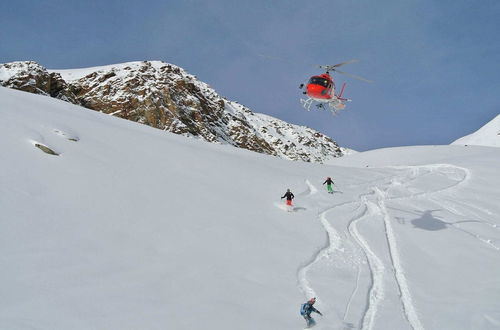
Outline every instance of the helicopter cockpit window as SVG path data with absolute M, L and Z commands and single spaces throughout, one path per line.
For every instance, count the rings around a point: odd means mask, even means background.
M 324 87 L 328 87 L 329 83 L 330 82 L 326 79 L 318 77 L 312 77 L 309 82 L 311 84 L 315 84 L 320 85 Z

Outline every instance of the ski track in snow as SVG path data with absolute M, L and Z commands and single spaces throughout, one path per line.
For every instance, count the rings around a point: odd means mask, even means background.
M 384 299 L 384 286 L 383 280 L 384 266 L 382 262 L 373 251 L 368 243 L 360 233 L 358 229 L 358 223 L 368 215 L 372 214 L 373 210 L 368 203 L 367 198 L 368 195 L 361 195 L 360 197 L 363 203 L 363 210 L 360 214 L 355 216 L 349 223 L 348 230 L 351 236 L 361 248 L 365 255 L 369 271 L 370 271 L 371 283 L 368 289 L 366 306 L 361 319 L 362 329 L 373 329 L 375 318 L 378 308 L 379 303 Z
M 392 200 L 419 198 L 443 192 L 448 191 L 464 183 L 470 178 L 470 172 L 466 169 L 446 164 L 432 164 L 434 165 L 414 166 L 402 167 L 409 170 L 409 175 L 404 175 L 392 178 L 390 184 L 384 188 L 372 187 L 377 200 L 375 206 L 383 218 L 385 230 L 385 238 L 387 242 L 391 264 L 398 289 L 405 319 L 407 320 L 411 328 L 415 330 L 423 330 L 424 328 L 418 316 L 418 312 L 414 304 L 401 260 L 396 236 L 392 227 L 391 218 L 384 202 Z M 418 179 L 422 175 L 437 173 L 445 175 L 449 179 L 449 173 L 456 174 L 458 170 L 466 174 L 460 176 L 450 185 L 430 191 L 418 192 L 411 193 L 407 196 L 392 197 L 388 197 L 388 193 L 391 188 L 398 185 L 408 188 L 410 184 Z
M 357 199 L 333 205 L 318 212 L 318 218 L 325 230 L 327 237 L 325 245 L 313 254 L 313 256 L 300 267 L 297 273 L 300 290 L 308 297 L 318 296 L 307 279 L 307 273 L 312 267 L 334 251 L 342 246 L 342 239 L 338 232 L 330 223 L 327 217 L 328 213 L 336 208 L 349 205 L 358 205 L 354 215 L 348 223 L 346 230 L 350 237 L 360 248 L 366 259 L 371 282 L 367 290 L 365 307 L 360 318 L 361 330 L 373 330 L 380 303 L 385 299 L 384 277 L 388 275 L 385 269 L 392 269 L 392 273 L 399 296 L 402 312 L 410 328 L 414 330 L 421 330 L 425 329 L 419 317 L 418 311 L 413 301 L 410 288 L 405 273 L 398 246 L 397 236 L 392 225 L 393 220 L 386 206 L 387 202 L 409 199 L 424 198 L 440 206 L 445 210 L 459 216 L 465 216 L 458 208 L 467 209 L 476 216 L 480 218 L 480 213 L 491 215 L 491 211 L 452 200 L 446 200 L 447 195 L 453 197 L 452 191 L 465 185 L 471 176 L 469 169 L 447 164 L 434 164 L 430 165 L 388 167 L 398 170 L 398 174 L 379 178 L 363 183 L 349 185 L 350 188 L 366 186 L 369 192 L 360 194 Z M 385 236 L 390 264 L 386 266 L 360 232 L 359 228 L 368 216 L 380 216 L 383 222 Z M 433 190 L 417 191 L 410 185 L 426 175 L 436 175 L 444 177 L 451 182 Z M 497 225 L 487 221 L 473 220 L 466 220 L 453 223 L 445 223 L 450 227 L 463 232 L 499 251 L 500 247 L 496 245 L 491 241 L 471 231 L 460 228 L 460 223 L 468 222 L 486 225 L 500 230 Z M 343 315 L 344 323 L 350 312 L 352 303 L 359 290 L 359 281 L 362 267 L 358 266 L 355 285 L 346 305 Z M 306 179 L 307 190 L 304 194 L 312 198 L 319 190 Z M 407 193 L 390 196 L 391 190 L 395 188 L 403 188 Z
M 367 260 L 371 279 L 371 284 L 369 289 L 366 307 L 361 322 L 363 325 L 363 329 L 373 329 L 373 327 L 378 305 L 384 299 L 383 280 L 384 264 L 371 249 L 369 245 L 357 229 L 357 223 L 365 217 L 368 213 L 369 209 L 365 202 L 360 213 L 351 219 L 349 223 L 349 231 L 363 251 Z M 326 218 L 327 213 L 338 207 L 356 203 L 360 201 L 350 201 L 331 206 L 318 213 L 318 218 L 325 229 L 327 236 L 327 241 L 325 245 L 313 254 L 313 256 L 300 267 L 297 273 L 298 281 L 300 289 L 306 297 L 316 297 L 318 296 L 307 279 L 307 274 L 310 269 L 324 257 L 330 254 L 341 246 L 341 239 L 338 233 Z M 344 321 L 350 308 L 351 302 L 358 289 L 358 282 L 355 287 L 347 305 L 344 315 Z M 305 180 L 311 191 L 318 191 L 310 188 L 314 186 L 307 180 Z M 364 199 L 366 194 L 364 194 L 358 197 Z M 358 281 L 359 279 L 359 270 L 358 272 Z
M 392 227 L 390 216 L 386 208 L 384 200 L 386 198 L 384 193 L 379 189 L 375 187 L 375 192 L 378 198 L 377 203 L 377 207 L 382 213 L 384 222 L 386 239 L 387 240 L 391 263 L 394 274 L 400 295 L 403 311 L 406 319 L 412 328 L 416 330 L 424 329 L 418 317 L 418 314 L 412 300 L 410 290 L 406 278 L 399 253 L 396 236 Z
M 307 298 L 317 297 L 317 295 L 310 285 L 307 279 L 307 271 L 324 257 L 327 256 L 340 247 L 340 237 L 336 231 L 327 220 L 325 216 L 328 211 L 332 209 L 332 207 L 319 213 L 318 217 L 325 229 L 327 237 L 326 242 L 323 247 L 316 251 L 310 259 L 300 266 L 297 272 L 298 281 L 300 289 Z M 305 181 L 309 188 L 309 195 L 317 193 L 317 189 L 307 180 Z
M 308 195 L 310 196 L 316 194 L 318 191 L 318 189 L 312 184 L 311 183 L 309 180 L 306 180 L 305 182 L 308 187 Z
M 469 235 L 486 244 L 490 246 L 494 249 L 498 251 L 500 251 L 500 247 L 494 244 L 491 239 L 488 239 L 481 236 L 470 231 L 465 230 L 461 228 L 457 225 L 458 224 L 453 223 L 448 224 L 452 226 L 456 229 L 463 232 L 468 235 Z
M 355 286 L 350 296 L 344 312 L 343 319 L 344 322 L 348 321 L 347 320 L 347 316 L 348 316 L 350 311 L 350 307 L 354 298 L 357 293 L 357 292 L 359 289 L 359 284 L 361 272 L 361 268 L 358 264 L 357 271 L 357 273 Z
M 468 169 L 447 164 L 436 164 L 432 165 L 418 167 L 428 169 L 432 172 L 442 168 L 457 172 L 462 172 L 462 175 L 454 184 L 444 188 L 420 193 L 407 196 L 388 198 L 388 200 L 393 200 L 409 198 L 420 198 L 425 197 L 429 200 L 440 206 L 445 210 L 459 217 L 465 217 L 464 213 L 460 211 L 457 207 L 468 208 L 482 212 L 488 215 L 493 215 L 489 210 L 481 209 L 475 206 L 465 204 L 455 200 L 451 201 L 447 201 L 444 196 L 438 196 L 444 193 L 449 193 L 451 189 L 467 183 L 471 176 L 470 172 Z M 500 251 L 500 247 L 494 244 L 491 239 L 484 238 L 482 236 L 471 231 L 460 228 L 460 224 L 465 221 L 458 221 L 456 222 L 444 222 L 445 224 L 470 236 L 489 246 L 497 251 Z M 481 220 L 470 220 L 464 222 L 472 222 L 493 227 L 498 230 L 498 226 L 487 221 Z M 474 211 L 474 216 L 480 217 L 481 215 Z M 418 175 L 419 170 L 418 169 L 415 175 Z M 442 173 L 450 173 L 450 171 L 446 172 L 440 172 Z M 432 195 L 438 195 L 435 197 Z

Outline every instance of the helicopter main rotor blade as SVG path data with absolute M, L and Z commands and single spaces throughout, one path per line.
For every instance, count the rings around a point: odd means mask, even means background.
M 344 65 L 357 62 L 360 60 L 354 59 L 351 60 L 347 61 L 333 65 L 319 65 L 318 67 L 326 70 L 327 71 L 336 71 L 336 67 L 337 68 Z
M 335 70 L 337 72 L 356 79 L 370 83 L 373 83 L 373 81 L 367 79 L 359 76 L 344 72 L 343 71 Z
M 340 63 L 330 66 L 333 68 L 339 67 L 347 64 L 354 63 L 360 61 L 357 59 L 353 59 Z

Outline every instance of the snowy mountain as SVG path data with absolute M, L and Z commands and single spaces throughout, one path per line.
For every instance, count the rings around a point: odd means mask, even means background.
M 496 117 L 478 130 L 472 134 L 468 135 L 456 140 L 451 144 L 458 145 L 476 145 L 487 146 L 500 147 L 500 115 L 497 115 Z
M 98 111 L 151 126 L 160 129 L 214 143 L 228 144 L 233 146 L 292 160 L 300 160 L 310 162 L 323 162 L 343 155 L 343 150 L 330 138 L 310 128 L 294 125 L 263 114 L 254 113 L 247 107 L 219 96 L 212 88 L 177 66 L 159 61 L 145 61 L 143 62 L 132 62 L 93 68 L 66 70 L 48 70 L 34 62 L 14 62 L 0 65 L 0 85 L 29 92 L 51 96 Z
M 324 316 L 313 315 L 318 323 L 315 329 L 432 329 L 447 330 L 500 328 L 500 204 L 500 185 L 490 184 L 499 181 L 500 148 L 449 146 L 403 147 L 362 152 L 336 159 L 332 165 L 293 162 L 225 145 L 206 143 L 117 118 L 51 98 L 0 87 L 0 147 L 3 155 L 0 164 L 0 329 L 18 330 L 89 329 L 126 330 L 263 329 L 278 330 L 303 329 L 304 321 L 299 314 L 300 304 L 314 295 L 319 299 L 315 306 Z M 296 196 L 289 213 L 280 198 L 288 187 Z M 322 184 L 327 175 L 335 180 L 335 194 L 327 194 Z

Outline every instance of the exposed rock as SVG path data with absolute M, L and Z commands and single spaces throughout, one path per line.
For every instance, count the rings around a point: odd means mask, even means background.
M 0 65 L 0 84 L 29 92 L 53 96 L 91 109 L 148 125 L 160 129 L 214 143 L 228 144 L 241 148 L 294 160 L 313 162 L 323 162 L 334 157 L 342 156 L 342 150 L 332 139 L 310 128 L 290 124 L 269 116 L 255 113 L 236 102 L 230 101 L 220 96 L 210 87 L 182 69 L 174 65 L 157 61 L 133 62 L 94 68 L 71 70 L 47 70 L 34 62 L 17 62 Z
M 44 152 L 48 154 L 57 156 L 60 155 L 48 147 L 44 145 L 36 143 L 35 146 Z
M 53 97 L 76 104 L 78 102 L 75 96 L 69 88 L 68 84 L 64 81 L 59 73 L 49 73 L 46 69 L 35 62 L 29 61 L 27 62 L 11 62 L 13 63 L 0 64 L 0 85 L 3 86 L 32 93 L 45 95 Z

